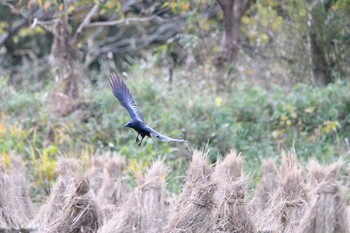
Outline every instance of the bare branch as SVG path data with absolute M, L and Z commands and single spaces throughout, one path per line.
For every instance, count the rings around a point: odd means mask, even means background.
M 8 29 L 7 33 L 4 34 L 0 36 L 0 45 L 1 45 L 6 42 L 5 41 L 19 30 L 24 27 L 27 23 L 27 20 L 23 19 L 22 19 L 18 22 L 12 27 Z
M 105 43 L 101 45 L 94 49 L 91 49 L 88 54 L 89 59 L 85 62 L 85 66 L 90 65 L 95 59 L 103 54 L 110 52 L 117 53 L 123 53 L 128 52 L 135 51 L 136 48 L 144 48 L 163 43 L 167 41 L 170 38 L 174 37 L 178 33 L 182 31 L 186 23 L 184 19 L 179 18 L 169 21 L 160 25 L 155 31 L 153 31 L 151 35 L 146 35 L 138 37 L 133 39 L 129 38 L 125 38 L 120 40 L 118 38 L 115 42 L 111 43 Z
M 244 0 L 240 1 L 237 1 L 237 5 L 236 3 L 234 11 L 235 15 L 235 17 L 239 18 L 240 19 L 243 15 L 251 6 L 252 5 L 257 1 L 255 0 Z
M 80 38 L 82 34 L 82 32 L 86 26 L 90 23 L 92 17 L 98 12 L 100 3 L 98 0 L 90 11 L 86 16 L 82 23 L 79 26 L 74 35 L 72 40 L 72 44 L 76 44 Z
M 10 3 L 10 1 L 5 1 L 7 0 L 3 1 L 2 0 L 2 4 L 3 4 L 9 7 L 11 12 L 15 14 L 20 14 L 20 12 L 15 6 Z
M 165 21 L 163 18 L 156 16 L 149 16 L 151 17 L 137 18 L 128 18 L 117 20 L 111 21 L 97 22 L 93 22 L 85 26 L 88 27 L 92 27 L 109 26 L 113 26 L 125 24 L 127 25 L 130 24 L 142 22 L 148 22 L 152 20 L 154 20 L 159 23 L 161 23 Z

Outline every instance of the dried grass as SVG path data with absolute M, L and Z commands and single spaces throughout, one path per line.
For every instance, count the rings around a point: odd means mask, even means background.
M 222 162 L 218 163 L 212 177 L 218 186 L 218 190 L 216 198 L 219 205 L 214 218 L 215 220 L 215 224 L 213 228 L 213 232 L 232 232 L 243 233 L 256 232 L 254 224 L 251 220 L 244 201 L 245 195 L 249 180 L 246 176 L 242 175 L 242 170 L 243 158 L 235 151 L 231 151 Z
M 305 187 L 304 173 L 298 161 L 294 150 L 287 153 L 283 152 L 282 155 L 281 164 L 279 168 L 278 174 L 280 178 L 280 185 L 268 204 L 269 206 L 260 218 L 260 221 L 258 229 L 262 231 L 268 231 L 286 233 L 291 233 L 295 231 L 302 217 L 307 206 L 307 197 Z
M 80 165 L 76 159 L 66 158 L 59 158 L 58 162 L 57 171 L 59 175 L 53 187 L 50 195 L 47 202 L 40 208 L 39 212 L 33 221 L 29 226 L 35 228 L 43 229 L 51 225 L 53 221 L 54 221 L 62 215 L 63 206 L 66 202 L 66 194 L 69 190 L 74 189 L 75 182 L 79 174 L 78 170 Z
M 244 200 L 245 191 L 248 185 L 249 181 L 246 177 L 240 177 L 235 180 L 230 184 L 223 182 L 222 185 L 225 183 L 229 186 L 225 189 L 224 195 L 220 202 L 215 218 L 216 219 L 213 232 L 219 233 L 224 232 L 232 232 L 243 233 L 256 232 L 256 229 L 247 210 Z
M 100 211 L 95 202 L 95 198 L 94 194 L 90 188 L 87 178 L 81 178 L 78 161 L 76 159 L 66 158 L 59 158 L 57 170 L 59 175 L 47 203 L 43 205 L 35 219 L 31 225 L 32 228 L 36 228 L 38 232 L 52 233 L 59 232 L 75 233 L 82 232 L 96 232 L 101 223 Z
M 90 182 L 90 186 L 94 193 L 97 195 L 103 183 L 104 175 L 104 168 L 106 163 L 107 165 L 109 156 L 106 154 L 105 156 L 101 156 L 93 157 L 92 162 L 87 172 L 87 176 L 88 176 Z
M 126 166 L 125 157 L 118 156 L 109 160 L 104 171 L 103 182 L 101 187 L 98 192 L 97 197 L 97 201 L 99 205 L 103 208 L 107 208 L 107 212 L 110 207 L 111 209 L 111 204 L 115 206 L 119 206 L 125 198 L 127 193 L 128 193 L 128 189 L 124 181 L 123 174 L 124 169 L 125 170 Z
M 166 223 L 167 219 L 164 201 L 165 181 L 166 169 L 162 161 L 156 161 L 144 179 L 140 181 L 136 190 L 132 193 L 127 201 L 123 203 L 121 207 L 117 209 L 108 221 L 99 231 L 101 233 L 135 232 L 140 233 L 144 232 L 151 233 L 159 233 Z
M 180 229 L 176 228 L 187 221 L 186 219 L 182 219 L 182 215 L 188 213 L 188 211 L 199 211 L 203 210 L 203 213 L 194 213 L 199 219 L 202 215 L 204 216 L 208 215 L 213 207 L 212 201 L 213 202 L 212 198 L 213 192 L 205 193 L 208 191 L 202 191 L 209 185 L 210 178 L 212 171 L 209 164 L 209 160 L 203 151 L 194 151 L 192 156 L 192 160 L 187 171 L 186 181 L 182 190 L 177 199 L 171 207 L 170 212 L 169 220 L 169 224 L 166 228 L 166 232 L 180 232 Z M 204 203 L 209 203 L 208 209 Z M 203 205 L 198 205 L 195 203 L 202 203 Z M 208 189 L 214 191 L 210 188 L 206 188 Z M 209 212 L 206 210 L 210 210 Z M 215 188 L 216 191 L 216 185 Z
M 34 212 L 32 203 L 29 196 L 29 191 L 26 179 L 25 178 L 25 167 L 22 159 L 18 156 L 11 154 L 10 157 L 10 161 L 1 161 L 0 172 L 0 227 L 13 228 L 17 228 L 22 227 L 27 225 L 29 221 L 33 218 Z
M 9 175 L 5 169 L 0 169 L 0 227 L 17 228 L 23 224 L 21 224 L 24 220 L 21 212 L 19 212 L 20 203 L 18 202 L 16 189 L 13 179 L 10 174 Z
M 65 201 L 61 213 L 57 218 L 52 221 L 50 225 L 43 228 L 40 232 L 48 232 L 53 233 L 57 232 L 74 233 L 91 233 L 96 232 L 102 223 L 101 215 L 100 211 L 95 202 L 93 193 L 89 186 L 88 180 L 85 177 L 80 179 L 76 179 L 73 185 L 66 189 L 65 196 L 66 196 Z
M 204 185 L 209 183 L 210 177 L 212 170 L 210 166 L 208 157 L 204 155 L 202 151 L 195 151 L 192 156 L 192 160 L 190 164 L 188 169 L 185 183 L 182 191 L 177 199 L 175 212 L 179 212 L 177 211 L 187 206 L 191 202 L 191 198 L 195 196 L 198 192 L 198 188 L 202 188 Z
M 238 178 L 242 175 L 242 170 L 243 160 L 242 156 L 238 154 L 235 150 L 231 150 L 229 154 L 224 158 L 224 160 L 217 163 L 213 176 L 214 177 L 219 180 L 224 179 L 230 180 L 232 181 Z
M 19 189 L 17 193 L 21 208 L 21 210 L 26 218 L 25 224 L 29 223 L 29 221 L 33 219 L 35 214 L 34 209 L 34 207 L 30 197 L 30 191 L 28 182 L 26 178 L 26 170 L 25 165 L 21 157 L 15 155 L 11 155 L 11 172 L 15 186 Z
M 197 233 L 206 232 L 210 232 L 212 228 L 213 224 L 213 216 L 214 200 L 213 195 L 217 189 L 217 185 L 215 183 L 211 183 L 203 186 L 194 196 L 184 208 L 179 209 L 179 210 L 172 219 L 169 225 L 166 227 L 164 232 L 174 233 L 187 232 L 199 232 Z
M 262 171 L 261 180 L 259 184 L 257 185 L 254 197 L 252 199 L 249 203 L 248 205 L 249 211 L 252 215 L 256 216 L 259 218 L 264 211 L 268 208 L 268 204 L 272 196 L 277 189 L 279 185 L 279 179 L 276 172 L 276 169 L 274 161 L 271 157 L 265 161 L 264 162 L 262 166 Z
M 309 163 L 309 181 L 306 185 L 303 170 L 298 162 L 295 152 L 282 153 L 281 164 L 277 172 L 272 158 L 263 164 L 262 179 L 250 204 L 251 215 L 247 210 L 247 206 L 244 200 L 249 183 L 249 179 L 242 171 L 243 158 L 234 151 L 218 162 L 213 173 L 208 160 L 201 151 L 195 151 L 189 166 L 184 187 L 175 204 L 169 203 L 165 196 L 165 182 L 167 170 L 162 161 L 156 161 L 145 177 L 140 177 L 137 188 L 129 194 L 122 174 L 126 166 L 125 161 L 122 157 L 101 157 L 95 158 L 87 177 L 82 175 L 83 170 L 76 159 L 60 158 L 57 167 L 58 177 L 47 203 L 43 205 L 35 219 L 29 226 L 38 232 L 53 233 L 59 232 L 76 233 L 91 232 L 110 233 L 152 233 L 165 232 L 169 233 L 188 232 L 234 232 L 239 233 L 260 232 L 297 233 L 327 232 L 350 233 L 348 221 L 348 208 L 344 200 L 344 187 L 337 181 L 343 162 L 338 162 L 324 167 L 314 160 Z M 25 167 L 20 157 L 11 156 L 10 166 L 0 165 L 0 228 L 24 228 L 34 215 L 32 204 L 29 197 L 29 190 L 25 178 Z M 99 206 L 103 206 L 104 213 L 101 212 Z M 308 195 L 312 198 L 309 206 Z M 94 190 L 89 183 L 91 178 Z M 311 187 L 309 194 L 306 187 Z M 98 198 L 94 200 L 96 191 Z
M 329 232 L 346 233 L 350 232 L 348 223 L 347 210 L 343 195 L 343 186 L 336 180 L 338 176 L 343 163 L 340 161 L 331 165 L 324 167 L 314 160 L 312 160 L 309 165 L 311 177 L 311 185 L 314 186 L 311 193 L 311 199 L 310 208 L 306 211 L 304 216 L 300 222 L 297 232 L 304 233 L 324 233 Z

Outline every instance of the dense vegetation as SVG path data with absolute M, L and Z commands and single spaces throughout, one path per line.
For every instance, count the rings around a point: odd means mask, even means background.
M 146 121 L 160 131 L 175 137 L 183 137 L 190 141 L 188 146 L 171 143 L 164 143 L 149 139 L 139 148 L 135 142 L 135 132 L 122 127 L 130 118 L 112 94 L 108 82 L 108 73 L 101 77 L 92 92 L 90 105 L 62 119 L 51 112 L 48 94 L 50 87 L 46 87 L 41 91 L 32 92 L 10 86 L 6 80 L 2 84 L 2 99 L 7 100 L 1 102 L 2 115 L 1 124 L 1 152 L 3 156 L 12 151 L 33 160 L 37 174 L 43 171 L 44 178 L 53 179 L 56 157 L 63 154 L 84 159 L 107 150 L 115 151 L 129 158 L 133 166 L 130 170 L 138 170 L 160 156 L 165 157 L 174 170 L 176 175 L 180 175 L 185 163 L 184 159 L 190 155 L 192 150 L 205 147 L 211 148 L 208 153 L 214 162 L 218 154 L 224 154 L 233 148 L 244 154 L 249 171 L 254 171 L 265 157 L 277 155 L 281 149 L 295 148 L 304 161 L 312 155 L 323 161 L 332 161 L 349 150 L 350 100 L 349 84 L 339 83 L 329 85 L 325 88 L 315 88 L 302 84 L 296 86 L 288 93 L 278 87 L 268 90 L 241 82 L 232 86 L 231 91 L 214 94 L 183 78 L 181 82 L 170 84 L 166 82 L 158 74 L 146 75 L 150 72 L 146 70 L 139 73 L 132 73 L 128 83 L 134 94 L 137 102 L 144 114 Z

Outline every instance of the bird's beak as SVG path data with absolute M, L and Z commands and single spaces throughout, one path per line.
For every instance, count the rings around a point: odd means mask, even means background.
M 130 127 L 129 124 L 130 123 L 128 123 L 123 126 L 125 127 Z

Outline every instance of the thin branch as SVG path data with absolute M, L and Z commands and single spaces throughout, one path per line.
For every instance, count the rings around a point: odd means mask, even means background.
M 110 52 L 117 53 L 123 53 L 137 50 L 139 48 L 143 48 L 158 44 L 164 43 L 170 38 L 174 37 L 178 33 L 182 31 L 185 25 L 185 21 L 180 18 L 176 19 L 178 20 L 173 20 L 161 25 L 154 31 L 153 31 L 151 35 L 147 35 L 139 37 L 134 39 L 126 38 L 116 41 L 113 43 L 106 44 L 98 47 L 88 52 L 90 58 L 85 62 L 85 66 L 90 65 L 95 59 L 103 54 Z
M 17 10 L 15 6 L 10 3 L 11 2 L 4 0 L 6 1 L 4 1 L 1 3 L 9 7 L 11 12 L 15 14 L 20 14 L 20 11 L 18 9 Z
M 92 17 L 98 12 L 100 3 L 98 0 L 97 2 L 86 16 L 82 23 L 79 26 L 74 35 L 72 40 L 72 44 L 76 44 L 80 38 L 82 34 L 82 32 L 86 26 L 90 23 Z
M 159 23 L 161 23 L 165 21 L 163 18 L 156 16 L 149 16 L 151 17 L 137 18 L 128 18 L 117 20 L 111 21 L 97 22 L 93 22 L 85 26 L 88 27 L 94 27 L 113 26 L 125 24 L 127 25 L 129 24 L 143 22 L 148 22 L 152 20 L 156 20 Z
M 27 23 L 27 20 L 23 19 L 22 19 L 18 22 L 12 27 L 8 29 L 8 32 L 0 36 L 0 45 L 1 45 L 9 38 L 19 30 L 24 27 Z
M 241 19 L 241 18 L 246 11 L 257 1 L 255 0 L 244 0 L 237 2 L 237 5 L 235 7 L 235 14 L 237 18 Z

